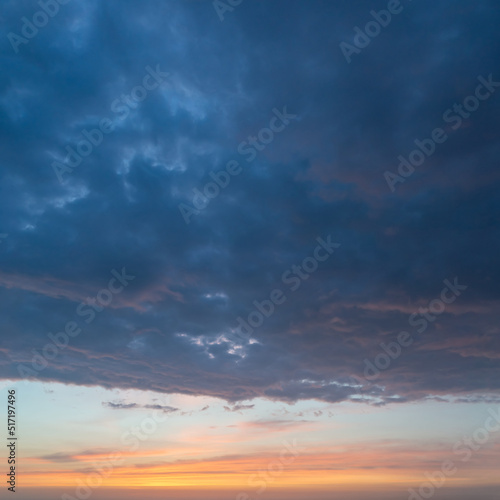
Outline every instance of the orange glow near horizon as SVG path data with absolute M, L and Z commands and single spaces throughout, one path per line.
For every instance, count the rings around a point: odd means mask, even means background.
M 268 455 L 260 456 L 224 457 L 200 461 L 190 460 L 183 460 L 167 463 L 153 463 L 141 465 L 117 464 L 99 485 L 108 488 L 131 487 L 154 488 L 240 488 L 244 490 L 255 491 L 265 485 L 266 489 L 274 487 L 283 488 L 314 486 L 323 487 L 338 485 L 345 487 L 356 487 L 374 485 L 405 485 L 418 484 L 425 480 L 424 472 L 436 470 L 419 463 L 398 467 L 391 463 L 390 452 L 384 456 L 377 452 L 362 452 L 356 450 L 351 453 L 323 454 L 305 454 L 288 459 L 291 463 L 279 465 L 279 459 Z M 56 470 L 23 472 L 23 484 L 27 487 L 76 487 L 77 480 L 94 482 L 98 482 L 97 475 L 89 472 L 87 467 L 85 472 L 60 467 Z M 491 483 L 494 476 L 494 467 L 490 470 L 476 471 L 469 477 L 458 476 L 448 478 L 447 485 L 465 485 Z M 95 468 L 103 467 L 102 456 L 98 459 L 94 456 Z M 78 457 L 88 467 L 90 461 L 89 456 Z M 410 452 L 400 455 L 402 463 L 409 458 Z M 162 453 L 150 453 L 151 457 L 158 456 Z M 136 460 L 144 456 L 136 454 Z M 110 470 L 105 467 L 104 474 Z

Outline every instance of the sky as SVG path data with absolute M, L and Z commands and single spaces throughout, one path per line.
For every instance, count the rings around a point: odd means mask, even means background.
M 16 391 L 16 491 L 18 499 L 225 499 L 242 500 L 489 499 L 497 498 L 500 442 L 499 237 L 500 10 L 497 1 L 431 0 L 147 0 L 0 0 L 0 389 L 5 416 L 9 391 Z M 10 469 L 2 457 L 2 477 Z

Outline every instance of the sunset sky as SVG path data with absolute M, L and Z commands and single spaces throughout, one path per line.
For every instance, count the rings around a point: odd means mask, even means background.
M 145 500 L 422 500 L 498 500 L 500 436 L 499 244 L 500 132 L 500 7 L 497 1 L 432 0 L 147 0 L 0 0 L 0 177 L 0 405 L 6 413 L 8 390 L 16 390 L 16 499 L 21 500 Z M 2 454 L 0 473 L 5 479 L 8 461 Z M 2 495 L 13 497 L 2 480 Z M 0 434 L 8 440 L 5 422 Z

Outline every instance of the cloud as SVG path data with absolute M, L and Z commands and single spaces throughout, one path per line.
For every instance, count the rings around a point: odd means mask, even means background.
M 53 454 L 45 455 L 40 457 L 41 460 L 58 463 L 61 462 L 61 463 L 65 463 L 69 461 L 77 461 L 77 459 L 75 459 L 73 454 L 59 453 L 55 453 Z
M 363 376 L 364 360 L 373 358 L 402 331 L 410 329 L 409 315 L 439 296 L 443 280 L 457 276 L 468 288 L 376 382 L 361 389 L 370 405 L 440 397 L 471 398 L 500 391 L 498 316 L 500 265 L 497 255 L 500 174 L 498 169 L 500 97 L 492 95 L 392 194 L 382 176 L 436 127 L 443 126 L 443 112 L 473 92 L 479 75 L 497 78 L 499 12 L 493 0 L 477 5 L 449 0 L 431 5 L 414 2 L 349 65 L 338 47 L 369 14 L 372 3 L 315 2 L 315 6 L 295 0 L 242 4 L 221 24 L 210 2 L 109 3 L 73 0 L 16 55 L 7 42 L 1 48 L 5 68 L 0 84 L 0 130 L 5 139 L 0 146 L 0 209 L 5 215 L 0 232 L 9 234 L 0 247 L 1 352 L 0 378 L 19 379 L 18 363 L 31 366 L 33 358 L 68 321 L 76 321 L 84 330 L 38 374 L 41 381 L 216 397 L 237 404 L 259 397 L 292 402 L 311 398 L 334 403 L 358 398 L 360 389 L 350 378 Z M 51 165 L 60 160 L 105 118 L 117 118 L 116 104 L 142 81 L 147 65 L 171 74 L 171 84 L 150 92 L 144 100 L 129 107 L 128 115 L 60 184 Z M 186 226 L 178 204 L 193 203 L 194 189 L 202 189 L 231 159 L 240 162 L 243 171 Z M 109 282 L 110 270 L 125 268 L 137 278 L 89 325 L 75 311 L 80 302 L 94 297 Z M 294 291 L 282 279 L 284 272 L 302 264 L 314 250 L 317 238 L 330 236 L 342 246 Z M 249 162 L 237 146 L 267 126 L 275 107 L 300 116 Z M 277 288 L 287 298 L 247 340 L 233 340 L 238 318 L 247 316 Z M 2 12 L 2 33 L 19 32 L 27 2 L 7 2 Z M 108 408 L 143 408 L 137 403 L 109 402 Z
M 224 406 L 224 410 L 227 412 L 241 412 L 245 410 L 249 410 L 254 408 L 256 406 L 254 405 L 236 404 L 232 407 Z
M 172 413 L 178 411 L 179 409 L 167 405 L 153 404 L 140 405 L 136 403 L 112 402 L 103 402 L 102 405 L 109 408 L 114 409 L 144 409 L 161 410 L 166 413 Z
M 114 409 L 129 409 L 136 408 L 139 406 L 135 403 L 129 403 L 127 404 L 123 403 L 103 402 L 103 406 Z

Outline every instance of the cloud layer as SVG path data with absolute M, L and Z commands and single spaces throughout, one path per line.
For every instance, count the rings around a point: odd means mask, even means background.
M 220 19 L 209 1 L 71 1 L 15 53 L 7 35 L 22 32 L 23 16 L 31 19 L 40 7 L 34 1 L 4 1 L 1 55 L 4 70 L 0 79 L 1 228 L 0 261 L 1 336 L 0 377 L 19 379 L 19 362 L 30 367 L 34 356 L 71 320 L 83 329 L 37 376 L 42 380 L 215 396 L 234 402 L 260 397 L 290 401 L 313 398 L 332 402 L 363 397 L 374 403 L 498 392 L 500 385 L 498 218 L 499 96 L 494 92 L 454 130 L 442 119 L 445 111 L 474 93 L 480 76 L 500 81 L 497 2 L 412 2 L 348 64 L 338 44 L 353 41 L 355 29 L 371 20 L 370 11 L 386 8 L 386 3 L 277 0 L 271 3 L 246 1 Z M 407 159 L 411 151 L 438 126 L 450 136 L 392 193 L 383 172 L 397 172 L 399 154 Z M 98 129 L 103 118 L 112 120 L 115 127 L 60 183 L 52 163 L 65 163 L 68 146 L 76 151 L 87 131 Z M 444 279 L 455 279 L 468 288 L 420 333 L 409 322 L 410 316 L 440 297 Z M 404 330 L 415 339 L 374 383 L 364 380 L 365 359 L 372 360 Z M 105 299 L 111 272 L 124 268 L 136 278 L 87 324 L 76 308 L 91 298 Z M 249 336 L 235 336 L 239 316 L 245 318 L 276 289 L 286 298 Z M 204 208 L 195 207 L 194 189 L 202 190 L 232 160 L 242 169 Z M 294 271 L 292 266 L 310 266 L 319 236 L 341 245 L 312 272 Z M 148 70 L 147 66 L 169 74 L 165 82 L 135 101 Z M 298 116 L 265 144 L 274 108 Z M 255 155 L 242 154 L 240 144 L 256 136 Z M 187 225 L 178 206 L 182 202 L 197 209 Z M 287 270 L 299 279 L 297 290 L 282 278 Z

